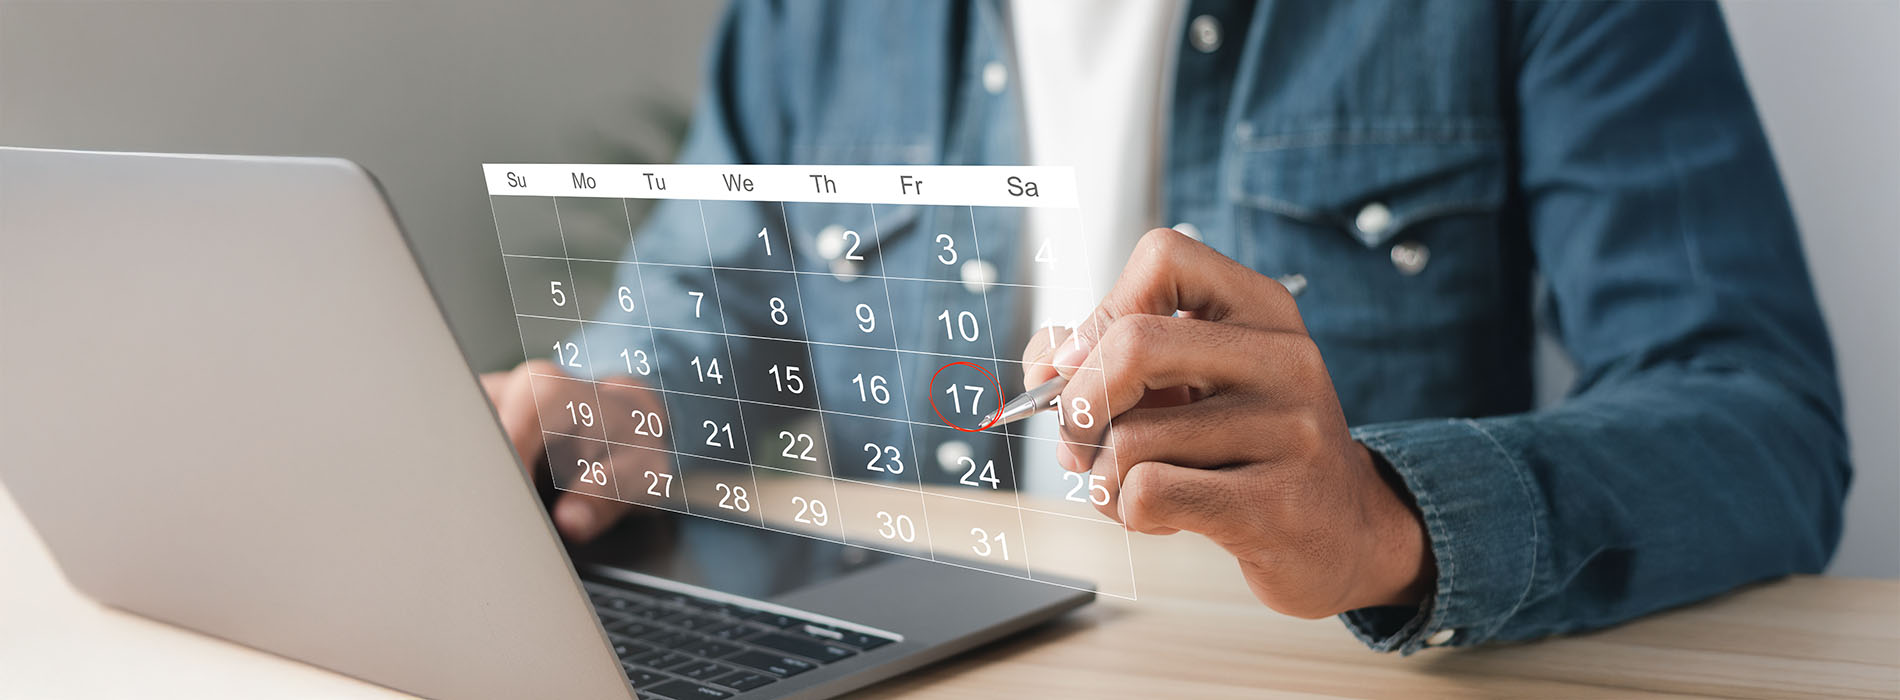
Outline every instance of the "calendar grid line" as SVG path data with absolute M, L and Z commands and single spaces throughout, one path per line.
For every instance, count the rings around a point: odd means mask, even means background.
M 875 279 L 957 285 L 961 286 L 967 284 L 960 280 L 908 277 L 883 274 L 872 274 L 790 269 L 786 270 L 660 262 L 635 262 L 590 258 L 560 258 L 549 256 L 503 252 L 503 256 L 509 258 L 550 260 L 621 265 L 638 265 L 735 272 L 774 273 L 813 276 L 827 276 L 836 278 Z M 983 286 L 991 285 L 1035 289 L 1054 289 L 1062 291 L 1088 292 L 1082 288 L 988 281 Z
M 829 473 L 835 469 L 830 458 L 830 431 L 826 422 L 821 390 L 816 385 L 815 362 L 810 355 L 810 349 L 808 345 L 803 348 L 808 364 L 814 367 L 813 396 L 818 408 L 819 428 L 827 447 L 825 468 Z M 800 327 L 806 337 L 811 336 L 807 321 L 807 313 L 798 277 L 794 274 L 793 279 L 795 295 L 798 300 Z M 787 221 L 786 233 L 787 241 L 786 249 L 791 268 L 797 270 L 795 246 L 791 244 L 789 222 Z M 845 512 L 834 482 L 832 486 L 833 502 L 841 504 L 838 510 L 841 534 L 845 529 Z M 735 384 L 735 397 L 739 393 Z M 781 214 L 783 217 L 783 205 L 781 204 Z M 703 219 L 703 202 L 701 206 Z M 737 378 L 735 369 L 735 382 Z
M 921 492 L 922 485 L 923 456 L 919 450 L 915 427 L 906 420 L 906 432 L 911 445 L 916 478 Z M 896 335 L 895 314 L 890 299 L 889 277 L 883 277 L 887 317 L 892 318 L 892 350 L 896 349 L 898 344 Z M 907 383 L 901 362 L 901 355 L 897 374 L 907 416 L 912 405 L 907 388 Z M 872 219 L 873 234 L 876 238 L 879 250 L 883 250 L 881 227 L 877 218 L 875 205 L 868 205 Z M 930 531 L 930 520 L 927 499 L 919 499 L 926 531 Z M 936 561 L 936 547 L 934 538 L 930 538 L 929 543 L 932 559 Z M 880 255 L 880 270 L 884 269 Z M 785 206 L 781 203 L 780 207 L 782 214 Z
M 868 480 L 855 479 L 762 464 L 756 464 L 718 457 L 714 457 L 645 445 L 627 443 L 590 436 L 578 435 L 556 431 L 544 431 L 545 435 L 595 442 L 682 457 L 714 461 L 739 466 L 868 486 L 914 494 L 939 497 L 971 503 L 1006 508 L 1013 506 L 992 500 L 929 491 Z M 1025 511 L 1108 525 L 1120 525 L 1112 520 L 1021 505 L 1019 496 L 1017 505 L 1012 507 Z M 646 502 L 625 500 L 616 496 L 613 500 L 644 506 Z M 837 499 L 834 485 L 834 501 Z
M 753 492 L 759 496 L 761 501 L 760 520 L 763 524 L 763 493 L 758 489 L 756 474 L 756 458 L 752 453 L 751 434 L 746 425 L 744 411 L 738 412 L 741 431 L 747 439 L 740 441 L 744 446 L 748 462 L 755 463 L 747 469 L 753 484 Z M 720 294 L 716 271 L 711 271 L 716 306 L 719 310 L 722 340 L 727 350 L 728 359 L 736 357 L 731 349 L 730 336 L 726 334 L 725 313 L 722 296 Z M 709 264 L 714 257 L 710 243 L 710 232 L 705 221 L 703 202 L 696 202 L 702 225 L 703 242 L 707 251 Z M 739 376 L 736 364 L 731 367 L 734 381 L 734 397 L 740 395 Z M 729 441 L 732 436 L 728 434 Z
M 553 203 L 557 233 L 565 256 L 568 250 L 565 235 L 565 228 L 560 215 L 558 198 Z M 608 451 L 608 478 L 615 495 L 615 499 L 619 501 L 618 476 L 617 468 L 613 463 L 612 452 Z M 581 338 L 582 351 L 592 360 L 592 355 L 584 332 Z M 595 406 L 604 408 L 599 396 L 598 383 L 590 387 L 593 391 L 595 399 Z M 566 262 L 569 284 L 577 289 L 574 280 L 571 262 Z M 582 479 L 584 482 L 591 470 L 583 470 Z M 581 302 L 577 293 L 574 299 L 577 308 Z M 596 468 L 599 463 L 593 463 Z M 551 463 L 549 468 L 554 469 Z
M 1116 414 L 1108 400 L 1105 385 L 1104 398 L 1104 409 L 1106 413 L 1104 428 L 1104 442 L 1112 445 L 1116 442 L 1113 419 Z M 1116 489 L 1116 506 L 1117 520 L 1126 523 L 1125 501 L 1119 498 L 1122 488 L 1121 473 L 1118 468 L 1114 474 Z M 1124 527 L 1123 537 L 1130 554 L 1128 559 L 1130 592 L 1133 596 L 1136 591 L 1135 576 L 1132 553 L 1132 537 Z M 1098 288 L 1090 265 L 1084 264 L 1083 268 L 1086 282 L 1091 289 Z M 1086 261 L 1088 255 L 1088 245 L 1084 236 L 1077 246 L 1082 249 L 1082 255 Z M 1076 214 L 1078 227 L 1080 223 L 1080 214 L 1079 209 Z M 1103 380 L 1106 385 L 1107 378 L 1104 371 Z
M 570 376 L 530 372 L 531 376 L 551 379 L 591 383 L 653 391 L 692 397 L 757 405 L 791 410 L 820 412 L 851 417 L 907 424 L 913 426 L 946 429 L 950 426 L 890 417 L 855 413 L 833 409 L 823 409 L 742 398 L 738 398 L 671 389 L 621 384 L 609 381 Z M 1089 447 L 1108 452 L 1114 452 L 1113 446 L 1084 443 L 1066 440 L 1054 440 L 1038 436 L 1007 433 L 993 433 L 988 430 L 979 432 L 988 434 L 1009 436 L 1081 447 Z M 913 454 L 917 449 L 913 443 Z
M 766 525 L 746 525 L 783 534 L 837 544 L 870 548 L 890 554 L 981 572 L 988 573 L 1070 589 L 1134 601 L 1133 597 L 1099 589 L 1076 586 L 1058 581 L 1034 578 L 1028 575 L 1016 574 L 1007 571 L 973 566 L 956 561 L 922 557 L 892 548 L 876 547 L 846 540 L 831 540 L 805 532 L 784 529 Z M 668 511 L 719 522 L 734 522 L 704 514 L 680 511 L 669 508 L 662 508 Z M 556 486 L 559 490 L 593 496 L 584 492 Z M 621 501 L 627 503 L 644 506 L 649 505 L 644 503 Z
M 1022 517 L 1021 491 L 1025 486 L 1022 469 L 1014 456 L 1012 441 L 1005 439 L 1003 443 L 1008 456 L 1014 484 L 1012 492 L 1016 502 L 1019 530 L 1024 559 L 1025 574 L 1029 574 L 1029 563 L 1031 559 L 1027 527 Z M 991 331 L 988 335 L 992 357 L 1000 354 L 995 345 L 996 329 L 990 310 L 988 288 L 985 286 L 980 288 L 986 325 Z M 980 242 L 981 236 L 976 227 L 973 208 L 964 208 L 964 213 L 969 218 L 973 248 L 978 261 L 984 260 Z M 1004 402 L 999 381 L 997 400 L 999 416 Z
M 960 354 L 956 353 L 915 350 L 903 348 L 889 348 L 823 341 L 785 338 L 695 329 L 543 315 L 539 314 L 515 313 L 517 317 L 653 330 L 662 331 L 714 335 L 730 338 L 795 343 L 879 352 L 894 352 L 902 354 L 926 355 L 963 360 L 1018 365 L 1028 365 L 1024 360 Z M 1102 372 L 1100 367 L 1077 367 L 1078 372 Z
M 631 215 L 624 198 L 621 201 L 623 212 L 627 217 L 628 253 L 638 263 L 639 259 L 635 234 L 633 230 Z M 655 379 L 659 382 L 661 405 L 667 416 L 667 422 L 671 424 L 673 415 L 664 380 L 664 372 L 658 372 Z M 675 455 L 674 466 L 681 483 L 681 500 L 690 510 L 691 504 L 689 495 L 691 492 L 683 471 L 678 465 L 677 455 Z M 651 306 L 646 294 L 644 280 L 639 283 L 642 308 L 650 310 Z M 658 345 L 657 338 L 652 328 L 647 328 L 649 344 L 657 350 Z M 589 359 L 590 364 L 595 360 L 590 353 Z M 603 424 L 603 436 L 606 428 Z
M 539 408 L 541 404 L 538 391 L 534 387 L 534 383 L 531 376 L 529 383 L 530 395 L 536 407 L 535 415 L 537 424 L 544 433 L 548 432 L 546 423 Z M 491 216 L 494 220 L 497 228 L 498 247 L 506 244 L 501 240 L 502 232 L 499 215 L 495 210 L 491 197 Z M 503 268 L 504 278 L 511 290 L 514 288 L 512 274 L 508 270 L 504 260 Z M 550 477 L 552 477 L 553 469 L 552 458 L 543 445 L 542 454 L 549 462 Z M 535 354 L 526 347 L 527 340 L 524 334 L 522 341 L 524 356 L 531 357 Z M 520 316 L 519 304 L 514 301 L 512 291 L 510 292 L 511 306 L 515 311 L 517 316 Z M 522 464 L 527 468 L 532 469 L 533 464 Z M 617 489 L 614 495 L 618 496 Z M 586 493 L 579 491 L 574 491 L 578 493 Z

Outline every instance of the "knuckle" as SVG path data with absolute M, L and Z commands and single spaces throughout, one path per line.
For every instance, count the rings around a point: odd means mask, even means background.
M 1149 463 L 1140 463 L 1130 468 L 1122 482 L 1120 492 L 1124 522 L 1129 528 L 1139 530 L 1154 527 L 1162 516 L 1163 494 L 1157 492 L 1162 488 L 1157 477 L 1158 471 Z

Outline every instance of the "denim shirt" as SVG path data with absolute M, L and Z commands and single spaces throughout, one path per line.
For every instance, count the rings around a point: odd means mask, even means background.
M 1370 648 L 1385 651 L 1527 639 L 1599 627 L 1775 576 L 1821 570 L 1836 546 L 1850 470 L 1833 361 L 1789 207 L 1717 7 L 1701 2 L 1613 4 L 1192 0 L 1188 16 L 1214 18 L 1223 37 L 1210 51 L 1179 41 L 1167 126 L 1162 198 L 1166 220 L 1193 222 L 1209 245 L 1265 274 L 1304 273 L 1312 284 L 1298 303 L 1357 438 L 1395 470 L 1422 513 L 1438 575 L 1421 606 L 1350 611 L 1341 618 Z M 1021 164 L 1025 157 L 1019 96 L 1012 85 L 984 85 L 986 66 L 1011 67 L 1010 30 L 997 2 L 737 1 L 720 27 L 682 161 L 714 163 Z M 875 223 L 847 204 L 789 206 L 785 222 L 801 269 L 826 270 L 822 231 L 835 224 L 874 227 L 884 261 L 928 260 L 932 236 L 953 210 L 878 209 Z M 1542 278 L 1547 313 L 1581 376 L 1560 406 L 1532 410 L 1533 284 Z M 670 232 L 700 230 L 702 212 L 688 200 L 661 203 L 635 238 L 644 250 L 664 249 Z M 891 309 L 922 309 L 983 302 L 957 284 L 891 292 Z M 1008 238 L 1022 223 L 1012 212 L 976 209 L 975 229 Z M 849 284 L 806 293 L 805 308 L 852 308 Z M 744 266 L 748 248 L 711 249 L 714 264 Z M 1021 279 L 1014 256 L 990 256 L 1000 280 Z M 779 210 L 761 208 L 720 224 L 743 230 Z M 1011 309 L 1013 287 L 991 287 L 987 304 Z

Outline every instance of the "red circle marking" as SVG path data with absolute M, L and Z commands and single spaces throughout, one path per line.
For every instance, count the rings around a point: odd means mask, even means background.
M 1001 410 L 992 412 L 990 419 L 981 426 L 975 429 L 967 429 L 957 425 L 944 417 L 935 403 L 935 381 L 942 371 L 950 367 L 960 365 L 968 366 L 977 370 L 986 376 L 996 391 L 996 395 L 1000 405 L 1002 401 L 1001 394 L 1000 382 L 993 374 L 983 367 L 967 361 L 960 361 L 946 364 L 934 373 L 928 391 L 931 406 L 942 422 L 956 430 L 972 433 L 986 430 L 994 425 L 1001 416 Z

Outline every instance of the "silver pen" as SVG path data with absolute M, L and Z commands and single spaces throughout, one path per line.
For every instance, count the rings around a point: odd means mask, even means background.
M 992 417 L 994 421 L 988 422 L 989 428 L 1009 424 L 1053 408 L 1052 400 L 1061 394 L 1069 382 L 1068 378 L 1059 376 L 1006 401 Z M 1307 279 L 1302 274 L 1290 274 L 1274 278 L 1296 298 L 1307 288 Z

